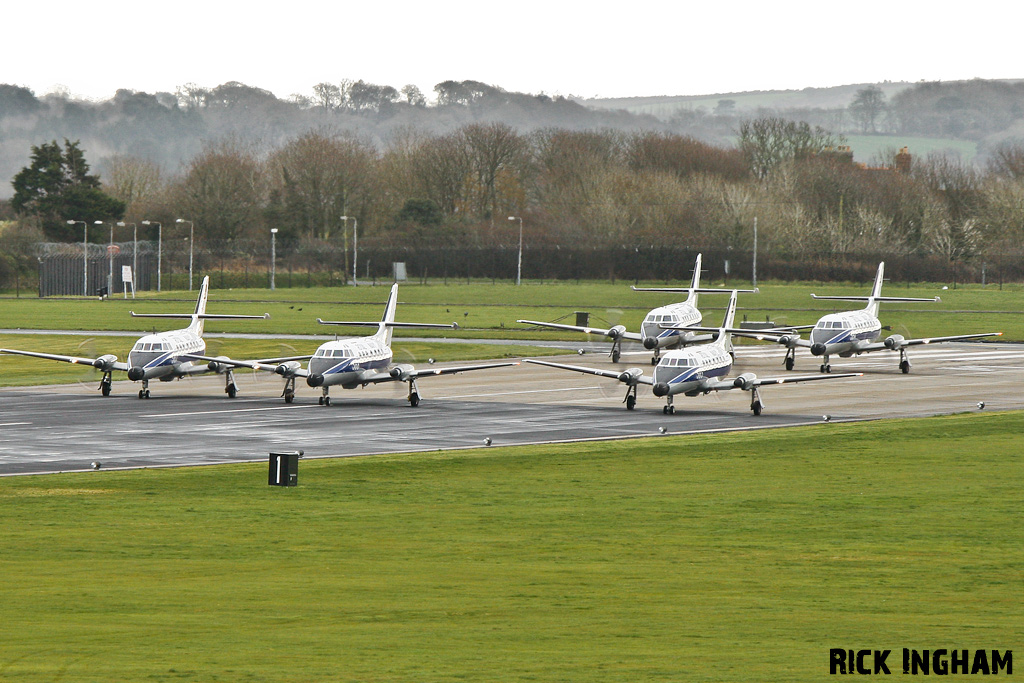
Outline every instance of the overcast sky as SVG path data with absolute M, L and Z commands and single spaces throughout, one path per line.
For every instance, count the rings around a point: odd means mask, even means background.
M 795 89 L 875 82 L 1024 77 L 1018 34 L 1024 10 L 1013 2 L 981 0 L 959 5 L 901 0 L 836 3 L 804 0 L 709 2 L 672 1 L 606 2 L 514 0 L 510 2 L 297 0 L 274 2 L 222 0 L 42 2 L 20 2 L 4 8 L 0 82 L 28 86 L 39 96 L 62 86 L 79 98 L 108 99 L 120 88 L 156 93 L 191 82 L 209 88 L 231 80 L 270 90 L 277 96 L 311 95 L 314 84 L 350 79 L 397 87 L 415 83 L 431 101 L 435 84 L 445 80 L 477 80 L 512 91 L 593 97 L 713 94 L 754 90 Z

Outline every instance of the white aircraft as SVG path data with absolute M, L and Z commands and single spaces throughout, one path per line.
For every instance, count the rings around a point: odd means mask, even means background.
M 699 293 L 725 293 L 733 291 L 754 293 L 759 290 L 734 290 L 703 288 L 699 287 L 702 259 L 702 254 L 697 254 L 691 284 L 688 288 L 631 288 L 635 291 L 650 292 L 684 292 L 688 295 L 685 301 L 655 308 L 648 312 L 641 324 L 641 333 L 628 332 L 622 324 L 606 329 L 518 319 L 517 323 L 602 335 L 612 339 L 610 355 L 613 362 L 618 362 L 621 354 L 621 344 L 624 339 L 642 343 L 646 349 L 655 351 L 650 364 L 657 365 L 661 350 L 682 347 L 696 343 L 711 341 L 713 337 L 709 334 L 697 334 L 685 328 L 699 326 L 703 316 L 697 307 Z
M 270 314 L 256 315 L 207 314 L 206 310 L 209 287 L 209 277 L 205 276 L 203 280 L 196 306 L 193 314 L 139 314 L 132 311 L 132 317 L 191 319 L 188 328 L 151 334 L 139 338 L 129 353 L 127 362 L 119 362 L 115 354 L 106 354 L 95 358 L 79 357 L 11 349 L 0 349 L 0 353 L 20 355 L 91 366 L 103 372 L 99 388 L 103 396 L 109 396 L 111 392 L 113 371 L 126 371 L 129 380 L 143 382 L 138 395 L 140 399 L 150 397 L 149 381 L 155 378 L 165 382 L 191 375 L 207 373 L 214 369 L 204 365 L 193 365 L 192 355 L 204 353 L 206 346 L 203 337 L 204 321 L 210 319 L 268 319 Z M 231 399 L 236 396 L 237 390 L 230 367 L 216 370 L 226 376 L 225 391 Z
M 898 334 L 893 334 L 880 341 L 882 326 L 878 318 L 879 302 L 938 302 L 941 298 L 881 297 L 884 264 L 880 262 L 870 296 L 819 296 L 812 294 L 813 298 L 823 300 L 863 301 L 868 303 L 863 309 L 828 314 L 820 318 L 810 331 L 810 340 L 803 340 L 795 328 L 763 331 L 731 330 L 736 335 L 779 343 L 787 348 L 784 364 L 787 370 L 793 370 L 796 349 L 800 347 L 809 348 L 813 356 L 822 356 L 821 373 L 831 373 L 829 357 L 835 355 L 845 358 L 864 353 L 883 350 L 899 351 L 900 357 L 898 368 L 905 374 L 910 372 L 911 365 L 907 356 L 907 347 L 936 343 L 967 340 L 1001 335 L 1001 332 L 968 334 L 950 336 L 908 339 Z
M 638 385 L 643 384 L 650 385 L 655 396 L 667 398 L 663 410 L 663 414 L 674 414 L 673 397 L 679 394 L 695 396 L 716 391 L 739 389 L 751 392 L 751 409 L 754 415 L 760 415 L 764 407 L 759 390 L 760 386 L 859 376 L 855 373 L 769 378 L 759 378 L 753 373 L 743 373 L 734 378 L 727 377 L 735 359 L 730 335 L 735 315 L 737 294 L 733 290 L 722 328 L 700 328 L 714 333 L 715 341 L 689 348 L 667 352 L 654 370 L 653 377 L 646 376 L 640 368 L 631 368 L 621 372 L 617 372 L 531 359 L 526 360 L 531 363 L 616 379 L 628 385 L 625 400 L 627 410 L 633 410 L 636 403 Z
M 316 321 L 324 325 L 372 326 L 378 328 L 376 333 L 370 336 L 330 341 L 321 345 L 312 356 L 295 357 L 278 362 L 238 360 L 222 357 L 191 356 L 197 360 L 208 360 L 210 369 L 221 372 L 227 367 L 241 367 L 276 373 L 286 379 L 282 396 L 287 404 L 294 400 L 296 379 L 302 376 L 310 387 L 321 387 L 320 405 L 330 405 L 329 387 L 339 385 L 346 390 L 377 383 L 400 381 L 409 384 L 408 401 L 413 408 L 419 405 L 420 397 L 416 382 L 419 378 L 516 365 L 518 362 L 500 362 L 434 369 L 417 369 L 411 364 L 391 365 L 393 356 L 391 345 L 393 327 L 459 329 L 457 324 L 400 323 L 394 321 L 398 287 L 397 283 L 392 286 L 383 317 L 379 322 Z M 301 367 L 300 359 L 308 359 L 307 369 Z

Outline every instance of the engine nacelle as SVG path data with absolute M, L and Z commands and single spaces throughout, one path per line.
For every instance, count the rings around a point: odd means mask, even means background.
M 788 348 L 794 348 L 797 344 L 797 343 L 801 338 L 799 334 L 787 334 L 779 337 L 778 343 L 787 347 Z
M 395 366 L 389 371 L 392 378 L 403 381 L 407 381 L 415 370 L 414 366 L 407 364 L 400 364 Z
M 218 355 L 217 360 L 210 361 L 207 366 L 210 371 L 219 374 L 223 374 L 233 369 L 233 366 L 217 361 L 220 360 L 227 360 L 227 357 Z
M 116 356 L 112 354 L 106 354 L 94 360 L 93 365 L 95 368 L 105 372 L 112 371 L 114 363 L 118 360 Z
M 285 377 L 294 376 L 297 371 L 301 368 L 301 363 L 298 361 L 288 361 L 278 364 L 274 370 L 276 374 Z
M 742 373 L 734 379 L 734 387 L 739 388 L 748 392 L 753 387 L 753 383 L 756 379 L 756 375 L 753 373 Z
M 826 345 L 821 343 L 816 343 L 811 345 L 810 350 L 813 355 L 817 356 L 821 356 L 825 354 L 826 349 Z
M 609 329 L 607 336 L 611 339 L 616 340 L 621 339 L 626 331 L 625 326 L 621 325 L 616 325 Z
M 643 370 L 639 368 L 628 368 L 618 375 L 618 380 L 631 386 L 635 385 L 640 377 L 643 375 Z
M 896 350 L 902 347 L 905 340 L 904 336 L 897 334 L 895 334 L 888 337 L 884 340 L 884 345 L 887 349 Z

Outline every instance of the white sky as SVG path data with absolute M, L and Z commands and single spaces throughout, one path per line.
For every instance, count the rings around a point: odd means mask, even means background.
M 1024 11 L 1016 2 L 983 0 L 954 5 L 914 0 L 863 0 L 841 3 L 814 0 L 598 2 L 518 0 L 503 2 L 448 0 L 361 0 L 262 2 L 258 0 L 109 0 L 40 2 L 13 2 L 2 11 L 3 38 L 0 42 L 0 82 L 27 86 L 40 96 L 62 85 L 76 96 L 107 100 L 119 87 L 148 92 L 169 91 L 189 82 L 210 88 L 232 80 L 272 91 L 276 96 L 311 95 L 314 84 L 350 79 L 397 87 L 413 83 L 432 101 L 434 84 L 446 80 L 477 80 L 512 91 L 593 97 L 712 94 L 753 90 L 792 89 L 885 81 L 956 80 L 974 78 L 1024 78 L 1018 31 Z

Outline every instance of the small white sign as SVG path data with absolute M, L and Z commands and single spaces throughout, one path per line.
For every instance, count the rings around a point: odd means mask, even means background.
M 122 281 L 127 284 L 128 283 L 133 283 L 132 270 L 131 266 L 124 265 L 126 266 L 122 266 Z

